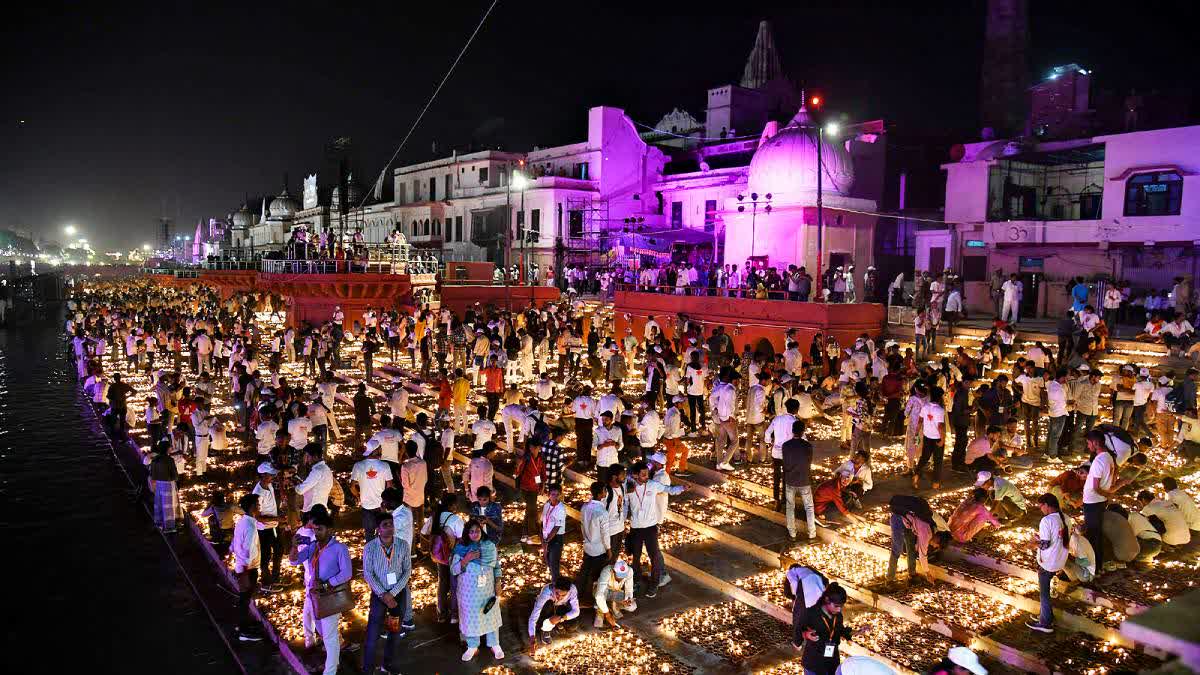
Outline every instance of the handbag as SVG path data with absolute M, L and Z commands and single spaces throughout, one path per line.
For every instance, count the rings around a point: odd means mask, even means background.
M 312 588 L 308 592 L 313 612 L 316 619 L 321 619 L 350 610 L 355 606 L 355 598 L 351 590 L 350 580 L 338 585 Z M 313 558 L 313 576 L 320 584 L 319 569 L 320 554 L 323 548 L 319 546 Z

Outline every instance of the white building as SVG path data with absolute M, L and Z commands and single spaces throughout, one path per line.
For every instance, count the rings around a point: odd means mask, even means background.
M 925 225 L 918 231 L 917 270 L 954 269 L 964 276 L 969 307 L 990 308 L 985 285 L 992 270 L 1021 274 L 1026 286 L 1024 315 L 1056 315 L 1065 302 L 1065 293 L 1040 290 L 1043 285 L 1075 278 L 1115 277 L 1145 288 L 1168 289 L 1174 276 L 1197 273 L 1200 218 L 1200 125 L 1040 143 L 1017 141 L 988 141 L 962 145 L 961 160 L 943 165 L 947 173 L 945 215 L 948 226 Z

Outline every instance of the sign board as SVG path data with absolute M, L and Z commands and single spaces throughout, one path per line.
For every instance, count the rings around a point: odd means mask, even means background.
M 1040 257 L 1032 257 L 1020 256 L 1019 263 L 1021 268 L 1029 268 L 1044 269 L 1044 258 Z
M 966 240 L 966 248 L 986 248 L 986 242 L 982 240 Z

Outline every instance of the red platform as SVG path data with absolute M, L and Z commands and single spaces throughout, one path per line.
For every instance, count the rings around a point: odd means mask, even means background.
M 706 331 L 720 324 L 732 338 L 738 353 L 747 342 L 754 348 L 762 338 L 768 340 L 778 352 L 784 349 L 785 331 L 794 328 L 801 348 L 806 353 L 813 336 L 818 332 L 827 336 L 832 333 L 842 345 L 852 344 L 855 338 L 864 333 L 876 338 L 884 331 L 887 310 L 883 305 L 871 303 L 835 304 L 698 296 L 689 296 L 621 291 L 615 294 L 614 316 L 617 332 L 621 335 L 627 326 L 632 326 L 635 334 L 640 338 L 648 316 L 653 315 L 666 336 L 672 336 L 677 315 L 682 314 L 704 323 Z
M 515 312 L 522 311 L 531 306 L 539 307 L 559 299 L 560 293 L 556 287 L 538 286 L 515 286 L 443 283 L 440 288 L 441 305 L 449 309 L 461 317 L 467 309 L 478 303 L 483 307 L 493 304 L 500 309 L 510 309 Z

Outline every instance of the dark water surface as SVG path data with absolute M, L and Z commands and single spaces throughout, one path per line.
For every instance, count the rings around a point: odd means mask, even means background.
M 236 668 L 222 641 L 140 504 L 129 499 L 129 484 L 115 462 L 108 442 L 82 414 L 77 397 L 77 383 L 59 335 L 61 323 L 52 309 L 50 318 L 0 330 L 0 532 L 4 574 L 0 604 L 4 608 L 5 672 L 231 673 Z

